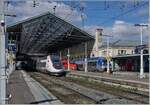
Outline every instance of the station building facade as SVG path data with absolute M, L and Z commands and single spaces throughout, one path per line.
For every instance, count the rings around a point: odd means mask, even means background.
M 96 32 L 95 36 L 95 40 L 87 41 L 89 42 L 79 44 L 71 47 L 70 48 L 65 48 L 64 50 L 60 51 L 61 55 L 63 58 L 67 57 L 68 53 L 68 49 L 69 49 L 70 57 L 70 58 L 74 59 L 72 58 L 84 58 L 87 54 L 87 57 L 106 57 L 107 55 L 107 42 L 103 40 L 102 39 L 102 29 L 97 29 Z M 120 40 L 116 42 L 113 42 L 109 43 L 109 49 L 108 53 L 110 57 L 118 56 L 123 55 L 130 55 L 139 53 L 139 51 L 136 51 L 136 46 L 140 45 L 139 44 L 139 42 L 128 41 L 124 40 Z M 148 53 L 148 48 L 145 48 L 144 51 L 144 53 Z M 87 50 L 86 48 L 87 46 Z

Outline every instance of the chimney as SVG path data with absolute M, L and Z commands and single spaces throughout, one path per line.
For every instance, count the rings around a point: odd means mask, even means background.
M 96 54 L 95 52 L 95 57 L 98 57 L 99 55 L 99 47 L 102 46 L 102 33 L 103 29 L 96 29 L 95 42 L 95 48 Z

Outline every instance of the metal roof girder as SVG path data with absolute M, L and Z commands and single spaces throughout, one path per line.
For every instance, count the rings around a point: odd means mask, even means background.
M 40 41 L 46 42 L 48 40 L 44 40 L 48 38 L 46 36 L 48 35 L 45 35 L 45 38 L 40 39 L 38 42 L 38 39 L 36 43 L 38 43 L 34 45 L 33 48 L 33 49 L 37 47 L 39 47 L 40 43 L 39 45 L 39 41 L 42 42 Z
M 61 25 L 59 26 L 58 27 L 55 31 L 53 35 L 52 33 L 52 38 L 54 34 L 55 36 L 56 31 L 60 29 L 58 28 L 63 25 Z M 41 49 L 43 46 L 41 48 L 41 46 L 37 49 Z M 50 38 L 46 39 L 49 40 L 49 39 Z
M 49 22 L 45 22 L 47 23 L 51 23 L 50 26 L 52 26 L 54 24 L 51 22 L 53 19 L 49 19 L 52 20 Z M 55 23 L 56 19 L 54 19 L 54 20 Z M 48 27 L 47 29 L 49 29 Z M 47 26 L 47 25 L 46 24 L 46 26 Z M 43 37 L 43 39 L 44 39 L 44 38 Z
M 48 44 L 54 40 L 58 39 L 56 38 L 61 38 L 59 36 L 55 36 L 51 38 L 51 41 L 46 41 L 46 43 L 45 43 L 39 47 L 38 46 L 38 50 L 42 49 L 44 46 Z
M 29 32 L 27 32 L 32 34 L 32 35 L 37 32 L 42 23 L 40 22 L 44 22 L 43 21 L 42 17 L 40 20 L 33 20 L 35 21 L 31 22 L 30 27 L 26 27 L 29 29 Z M 27 36 L 30 38 L 32 36 Z M 23 25 L 26 26 L 26 24 Z M 36 24 L 36 25 L 35 26 L 35 24 Z
M 51 27 L 49 30 L 52 29 Z M 59 25 L 62 26 L 62 25 L 63 24 Z M 56 19 L 56 21 L 57 21 L 57 20 Z M 64 28 L 63 27 L 63 29 L 64 29 Z M 42 45 L 42 47 L 43 47 L 43 46 Z
M 22 42 L 22 46 L 26 46 L 27 43 L 27 44 L 32 33 L 33 33 L 33 29 L 32 28 L 35 28 L 33 27 L 31 28 L 29 31 L 32 31 L 32 32 L 25 32 L 24 34 L 22 34 L 22 37 L 24 35 L 24 36 L 27 36 L 23 39 L 24 41 Z M 23 28 L 24 29 L 24 27 Z M 27 33 L 25 34 L 25 33 Z M 32 29 L 32 30 L 31 30 Z

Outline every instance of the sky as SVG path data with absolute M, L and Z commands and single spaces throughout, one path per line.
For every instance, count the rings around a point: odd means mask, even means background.
M 103 29 L 103 34 L 107 35 L 111 35 L 113 36 L 112 40 L 119 40 L 117 39 L 126 40 L 130 40 L 139 41 L 140 39 L 140 30 L 139 28 L 134 26 L 134 24 L 141 23 L 147 24 L 148 22 L 148 4 L 147 0 L 116 0 L 118 1 L 110 0 L 91 0 L 85 1 L 87 0 L 65 1 L 41 0 L 36 0 L 36 4 L 37 4 L 34 8 L 33 5 L 33 0 L 12 0 L 9 4 L 5 9 L 8 11 L 17 15 L 17 17 L 7 17 L 7 24 L 15 23 L 15 22 L 26 19 L 30 17 L 36 16 L 42 13 L 49 11 L 53 13 L 54 13 L 53 9 L 55 5 L 56 6 L 56 10 L 55 14 L 60 17 L 64 19 L 77 26 L 78 27 L 83 29 L 89 33 L 94 36 L 95 35 L 95 31 L 98 27 Z M 148 41 L 148 31 L 145 27 L 143 30 L 143 37 L 144 41 Z M 82 20 L 81 15 L 82 13 L 83 18 Z M 84 20 L 84 25 L 83 23 Z

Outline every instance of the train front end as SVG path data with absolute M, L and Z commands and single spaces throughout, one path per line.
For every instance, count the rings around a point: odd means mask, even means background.
M 53 56 L 48 56 L 47 61 L 48 59 L 47 64 L 48 71 L 51 71 L 49 73 L 53 75 L 61 76 L 65 76 L 68 72 L 69 73 L 68 71 L 64 69 L 62 63 L 61 65 L 61 61 L 59 57 L 60 56 L 55 56 L 57 55 Z

